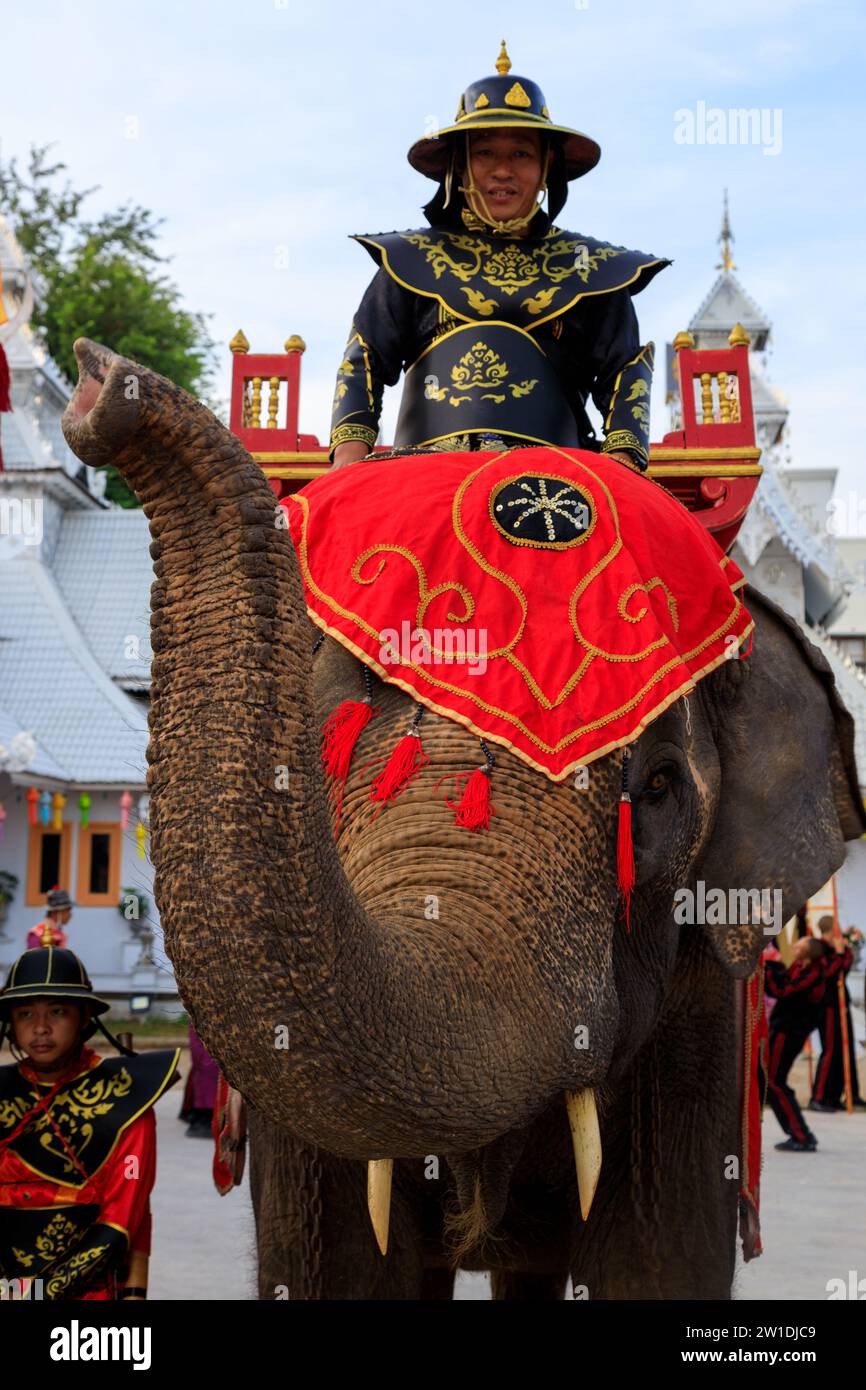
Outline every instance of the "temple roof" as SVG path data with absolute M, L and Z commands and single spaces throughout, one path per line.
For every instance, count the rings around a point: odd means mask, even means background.
M 140 510 L 125 510 L 105 502 L 103 477 L 80 463 L 66 444 L 59 421 L 73 389 L 27 322 L 35 282 L 8 223 L 0 216 L 0 263 L 3 273 L 3 306 L 17 326 L 4 337 L 11 373 L 12 411 L 0 417 L 3 455 L 0 498 L 9 508 L 39 505 L 38 527 L 0 535 L 0 737 L 6 762 L 13 740 L 28 753 L 6 768 L 14 782 L 135 788 L 146 784 L 147 707 L 127 691 L 146 692 L 149 686 L 149 594 L 153 578 L 147 520 Z
M 154 579 L 147 518 L 142 510 L 117 508 L 105 511 L 68 513 L 64 518 L 52 565 L 54 577 L 70 614 L 101 668 L 124 690 L 148 690 L 150 682 L 150 589 Z
M 0 664 L 0 707 L 19 729 L 31 733 L 54 767 L 41 775 L 91 786 L 145 786 L 147 723 L 145 708 L 116 685 L 94 656 L 48 567 L 26 553 L 0 560 L 0 640 L 3 649 Z M 31 783 L 37 767 L 29 766 L 12 780 Z M 106 608 L 111 602 L 110 591 L 105 594 Z
M 0 707 L 0 769 L 13 772 L 23 767 L 34 776 L 61 781 L 68 780 L 66 772 L 36 741 L 29 730 L 25 730 L 9 713 Z
M 689 328 L 699 345 L 704 347 L 727 346 L 727 336 L 735 323 L 740 322 L 752 338 L 752 351 L 763 352 L 766 348 L 772 325 L 765 314 L 748 294 L 731 270 L 722 270 L 703 302 L 689 323 Z

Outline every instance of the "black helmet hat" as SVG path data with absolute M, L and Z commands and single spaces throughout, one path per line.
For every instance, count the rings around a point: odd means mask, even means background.
M 57 911 L 70 910 L 75 906 L 68 892 L 57 885 L 47 893 L 47 911 Z
M 601 154 L 600 146 L 588 136 L 571 128 L 553 123 L 542 90 L 533 80 L 510 73 L 511 64 L 503 39 L 495 74 L 471 83 L 461 96 L 454 123 L 416 141 L 408 152 L 408 159 L 414 168 L 443 186 L 432 205 L 447 206 L 450 190 L 445 186 L 450 180 L 457 138 L 477 129 L 509 128 L 533 129 L 549 139 L 554 156 L 547 179 L 549 213 L 554 218 L 566 200 L 568 182 L 589 172 L 597 163 Z
M 110 1004 L 96 995 L 82 962 L 71 950 L 65 948 L 39 947 L 24 952 L 11 967 L 4 987 L 0 993 L 0 1042 L 9 1025 L 12 1004 L 35 998 L 55 998 L 90 1004 L 94 1017 L 109 1011 Z M 83 1040 L 91 1037 L 99 1025 L 92 1019 L 83 1031 Z

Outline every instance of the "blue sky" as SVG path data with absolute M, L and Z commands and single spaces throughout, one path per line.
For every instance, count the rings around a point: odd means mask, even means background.
M 419 4 L 253 0 L 150 0 L 142 6 L 44 1 L 5 18 L 0 154 L 25 159 L 30 142 L 53 142 L 76 187 L 102 185 L 89 204 L 94 211 L 132 198 L 165 218 L 163 246 L 188 308 L 211 313 L 211 335 L 223 345 L 241 326 L 257 351 L 279 350 L 289 332 L 305 337 L 301 427 L 326 439 L 333 379 L 354 310 L 374 265 L 348 233 L 417 226 L 432 185 L 406 163 L 406 150 L 431 124 L 451 122 L 462 87 L 492 70 L 500 37 L 506 37 L 515 70 L 540 82 L 554 119 L 598 138 L 604 152 L 598 169 L 576 184 L 558 223 L 575 231 L 675 259 L 637 301 L 643 336 L 661 345 L 686 324 L 714 281 L 723 187 L 729 188 L 738 277 L 775 325 L 769 375 L 789 400 L 792 461 L 837 463 L 842 489 L 866 486 L 866 448 L 859 432 L 866 283 L 863 266 L 866 7 L 856 0 L 725 0 L 721 3 L 623 0 Z M 684 145 L 675 141 L 676 112 L 707 107 L 758 107 L 781 112 L 781 150 L 767 155 L 760 144 Z M 654 439 L 666 428 L 661 378 L 654 394 Z M 224 349 L 219 390 L 228 391 L 229 353 Z M 397 402 L 386 405 L 386 432 Z

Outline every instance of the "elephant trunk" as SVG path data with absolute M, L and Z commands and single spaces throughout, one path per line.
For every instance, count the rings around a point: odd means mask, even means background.
M 152 592 L 153 659 L 148 782 L 151 792 L 151 851 L 166 947 L 197 1029 L 234 1087 L 269 1118 L 330 1152 L 358 1158 L 467 1151 L 529 1121 L 557 1092 L 594 1084 L 606 1066 L 615 1019 L 587 1052 L 574 1051 L 573 1034 L 603 990 L 597 974 L 589 998 L 572 949 L 560 953 L 556 969 L 543 967 L 536 942 L 510 931 L 506 960 L 489 946 L 504 925 L 479 893 L 470 923 L 452 931 L 407 910 L 384 921 L 363 910 L 347 879 L 332 839 L 311 692 L 312 626 L 307 618 L 297 561 L 266 480 L 240 444 L 204 407 L 161 377 L 86 340 L 77 341 L 80 381 L 62 422 L 69 447 L 89 465 L 113 464 L 139 497 L 150 523 L 156 580 Z

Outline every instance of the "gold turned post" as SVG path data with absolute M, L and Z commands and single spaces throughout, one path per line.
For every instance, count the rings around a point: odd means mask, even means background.
M 731 408 L 731 402 L 727 392 L 728 375 L 726 371 L 720 370 L 717 374 L 721 420 L 724 424 L 730 422 Z
M 250 404 L 250 428 L 260 428 L 262 379 L 263 378 L 255 376 L 251 378 L 252 386 L 252 394 Z
M 272 429 L 277 429 L 277 418 L 279 399 L 279 391 L 280 379 L 276 376 L 269 378 L 269 389 L 268 412 L 267 428 Z
M 702 417 L 702 423 L 707 424 L 713 423 L 712 393 L 712 378 L 709 372 L 700 373 L 701 389 Z

